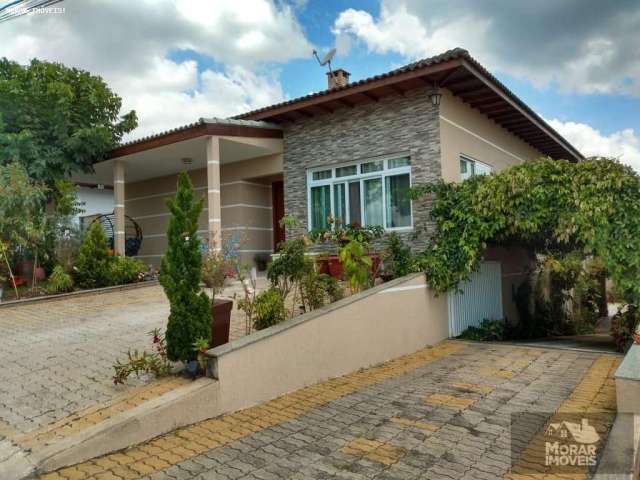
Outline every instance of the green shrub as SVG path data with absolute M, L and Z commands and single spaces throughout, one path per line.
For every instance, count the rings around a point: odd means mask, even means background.
M 611 326 L 611 334 L 618 350 L 622 352 L 626 352 L 634 342 L 633 336 L 634 334 L 640 326 L 640 317 L 637 305 L 628 304 L 618 310 L 619 311 L 613 316 Z
M 289 293 L 293 290 L 305 271 L 305 241 L 301 238 L 282 242 L 278 257 L 268 266 L 267 277 L 273 286 L 279 289 L 283 298 L 287 297 Z
M 146 271 L 146 266 L 140 259 L 118 255 L 111 258 L 109 262 L 109 281 L 110 285 L 119 285 L 133 283 L 138 281 L 141 279 L 141 275 Z
M 328 303 L 335 302 L 343 297 L 342 289 L 338 281 L 330 275 L 318 273 L 315 267 L 315 263 L 308 260 L 305 268 L 305 272 L 300 279 L 299 283 L 303 310 L 310 311 L 321 307 Z
M 394 278 L 398 278 L 407 275 L 413 271 L 413 256 L 410 249 L 403 241 L 398 234 L 394 232 L 388 238 L 386 245 L 386 249 L 384 253 L 384 272 Z
M 344 245 L 339 248 L 339 259 L 343 267 L 344 274 L 349 284 L 352 293 L 358 293 L 368 286 L 371 275 L 372 259 L 367 255 L 366 248 L 366 244 L 354 238 Z
M 48 289 L 50 293 L 62 293 L 69 292 L 73 290 L 73 281 L 72 276 L 65 272 L 62 266 L 56 265 L 53 270 L 48 280 Z
M 109 263 L 110 259 L 107 238 L 103 229 L 99 222 L 94 222 L 90 226 L 82 244 L 74 268 L 74 272 L 75 282 L 80 288 L 87 289 L 103 287 L 110 285 L 110 268 Z
M 274 287 L 260 293 L 255 300 L 255 315 L 254 326 L 257 330 L 261 330 L 267 328 L 283 321 L 286 317 L 284 300 L 280 291 Z
M 170 360 L 187 362 L 196 359 L 198 353 L 193 350 L 193 344 L 199 339 L 211 339 L 211 326 L 210 298 L 200 289 L 202 258 L 200 250 L 200 241 L 197 234 L 199 217 L 203 207 L 203 199 L 194 202 L 191 180 L 186 172 L 179 174 L 176 197 L 166 202 L 171 214 L 167 232 L 168 248 L 161 261 L 160 282 L 170 303 L 170 314 L 166 331 L 167 355 Z
M 505 321 L 501 320 L 495 320 L 483 319 L 478 327 L 474 326 L 468 327 L 459 337 L 467 340 L 490 341 L 500 341 L 505 339 L 505 332 L 506 328 Z

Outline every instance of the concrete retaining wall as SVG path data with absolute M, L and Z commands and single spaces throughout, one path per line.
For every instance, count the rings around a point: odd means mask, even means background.
M 373 288 L 325 307 L 208 351 L 212 375 L 219 380 L 220 386 L 218 401 L 221 413 L 248 407 L 315 383 L 416 351 L 445 339 L 448 335 L 447 306 L 446 295 L 437 297 L 428 289 L 423 274 L 414 274 Z
M 617 417 L 608 438 L 595 478 L 599 480 L 612 479 L 623 479 L 634 480 L 640 478 L 640 344 L 631 346 L 615 375 L 617 406 Z

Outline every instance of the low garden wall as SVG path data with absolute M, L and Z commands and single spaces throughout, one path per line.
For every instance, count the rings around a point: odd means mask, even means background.
M 315 383 L 413 352 L 447 338 L 448 332 L 447 299 L 445 294 L 438 297 L 427 287 L 424 274 L 413 274 L 375 287 L 322 308 L 297 317 L 208 351 L 210 373 L 221 382 L 218 400 L 221 413 L 248 407 Z

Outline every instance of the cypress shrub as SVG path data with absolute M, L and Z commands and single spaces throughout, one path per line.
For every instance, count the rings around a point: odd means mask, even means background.
M 179 174 L 176 197 L 166 202 L 171 214 L 167 232 L 168 248 L 162 259 L 159 279 L 170 303 L 170 314 L 166 331 L 167 355 L 170 360 L 187 362 L 196 359 L 197 354 L 192 347 L 195 341 L 202 338 L 210 340 L 210 326 L 211 318 L 209 297 L 200 289 L 202 261 L 199 239 L 197 233 L 199 216 L 202 211 L 204 198 L 194 202 L 192 185 L 187 172 Z
M 109 249 L 106 235 L 103 228 L 99 222 L 95 222 L 90 225 L 80 249 L 74 268 L 75 283 L 81 288 L 85 289 L 98 288 L 110 285 L 110 280 Z

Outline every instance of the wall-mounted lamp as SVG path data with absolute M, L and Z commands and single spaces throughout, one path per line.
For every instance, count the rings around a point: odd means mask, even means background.
M 441 102 L 441 99 L 442 95 L 438 86 L 437 83 L 434 82 L 433 88 L 429 94 L 429 97 L 432 104 L 435 107 L 439 106 Z

